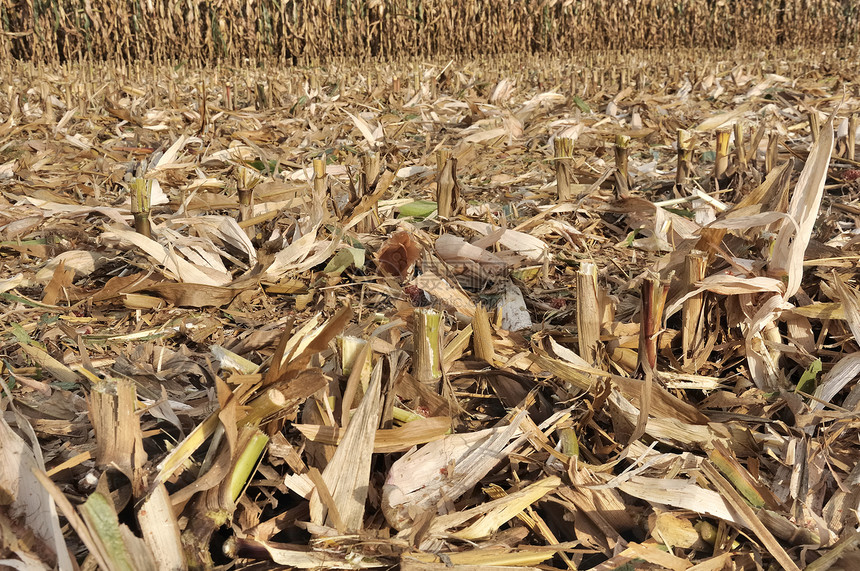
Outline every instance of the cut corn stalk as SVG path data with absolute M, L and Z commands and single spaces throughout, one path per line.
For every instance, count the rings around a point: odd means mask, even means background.
M 682 317 L 682 345 L 684 363 L 693 362 L 695 353 L 699 350 L 703 339 L 704 323 L 704 291 L 691 297 L 684 301 Z M 697 283 L 704 279 L 707 271 L 707 255 L 699 250 L 693 250 L 686 256 L 686 270 L 685 274 L 688 288 L 693 289 Z
M 642 289 L 642 306 L 639 336 L 639 366 L 644 370 L 656 371 L 657 359 L 658 338 L 662 331 L 662 318 L 669 287 L 669 280 L 661 280 L 658 274 L 647 275 L 643 282 Z
M 442 330 L 442 313 L 432 309 L 418 308 L 413 311 L 414 324 L 413 331 L 414 354 L 413 369 L 413 375 L 417 380 L 432 389 L 438 389 L 442 376 L 441 364 L 442 352 L 441 342 Z
M 851 161 L 855 161 L 856 145 L 856 133 L 858 126 L 858 113 L 853 113 L 849 116 L 847 139 L 847 158 Z
M 135 177 L 130 183 L 132 211 L 136 231 L 147 238 L 151 238 L 150 208 L 153 180 L 140 177 Z
M 473 333 L 472 340 L 475 357 L 484 361 L 491 365 L 495 365 L 495 358 L 494 345 L 489 317 L 486 309 L 481 304 L 477 304 L 472 323 Z
M 599 303 L 599 294 L 597 279 L 597 265 L 593 262 L 582 262 L 577 273 L 577 327 L 580 356 L 591 365 L 597 365 L 598 347 L 601 325 L 600 321 L 601 313 Z
M 237 188 L 239 200 L 240 221 L 245 222 L 249 220 L 253 217 L 253 192 L 255 187 L 261 182 L 262 178 L 256 170 L 244 165 L 238 165 L 236 169 Z M 253 226 L 246 226 L 245 230 L 248 236 L 252 238 L 256 235 L 256 231 Z
M 615 169 L 616 191 L 619 197 L 626 197 L 632 185 L 632 178 L 629 172 L 629 160 L 628 149 L 630 142 L 630 138 L 628 135 L 618 134 L 615 138 Z
M 139 420 L 135 410 L 136 397 L 135 384 L 130 380 L 123 378 L 114 378 L 95 383 L 89 397 L 90 413 L 96 436 L 97 447 L 95 456 L 97 464 L 101 466 L 114 466 L 121 470 L 133 483 L 136 479 L 136 475 L 147 459 L 143 446 Z
M 459 183 L 457 179 L 457 160 L 451 156 L 450 151 L 442 149 L 436 152 L 437 174 L 437 189 L 436 194 L 437 208 L 439 216 L 445 218 L 450 218 L 458 213 L 460 201 L 460 194 Z
M 677 134 L 677 142 L 678 152 L 675 183 L 676 191 L 676 195 L 681 196 L 687 194 L 687 186 L 692 170 L 692 159 L 693 147 L 692 132 L 682 129 L 678 129 Z
M 778 160 L 778 149 L 780 142 L 780 135 L 776 132 L 771 132 L 768 139 L 765 161 L 765 172 L 769 173 L 776 167 Z
M 747 161 L 747 159 L 744 138 L 744 123 L 739 120 L 734 126 L 735 149 L 736 163 L 736 169 L 745 169 Z
M 713 176 L 714 180 L 719 187 L 723 187 L 722 182 L 726 174 L 728 168 L 729 150 L 729 145 L 731 134 L 731 130 L 719 130 L 716 134 L 716 150 Z
M 554 151 L 555 169 L 558 197 L 559 202 L 574 200 L 575 196 L 571 186 L 575 181 L 572 170 L 573 158 L 573 139 L 568 137 L 556 137 L 554 140 Z

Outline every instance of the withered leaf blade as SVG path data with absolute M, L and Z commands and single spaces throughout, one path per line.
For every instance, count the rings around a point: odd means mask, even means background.
M 421 252 L 421 248 L 413 239 L 407 231 L 401 230 L 389 237 L 377 254 L 377 264 L 380 271 L 387 275 L 406 278 L 408 269 L 419 259 Z
M 364 512 L 370 474 L 370 469 L 376 431 L 379 420 L 381 404 L 380 397 L 382 378 L 382 359 L 374 368 L 368 388 L 331 460 L 322 475 L 326 485 L 330 491 L 339 512 L 343 532 L 355 533 L 363 527 Z M 319 524 L 324 523 L 326 511 L 317 496 L 312 496 L 310 506 L 312 521 Z
M 247 288 L 236 288 L 199 284 L 160 283 L 146 287 L 145 289 L 154 293 L 169 303 L 177 307 L 201 308 L 206 307 L 221 307 L 230 304 L 236 296 Z

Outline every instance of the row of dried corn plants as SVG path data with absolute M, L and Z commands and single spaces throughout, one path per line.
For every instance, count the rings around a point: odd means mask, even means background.
M 860 7 L 852 0 L 738 0 L 730 2 L 711 0 L 527 0 L 516 2 L 479 0 L 282 0 L 199 2 L 124 0 L 0 0 L 0 56 L 51 62 L 83 59 L 152 59 L 158 61 L 174 59 L 239 62 L 245 59 L 318 60 L 333 56 L 362 57 L 371 56 L 396 57 L 402 54 L 432 55 L 519 52 L 536 53 L 585 49 L 663 48 L 684 46 L 721 47 L 763 45 L 812 46 L 855 43 L 860 29 Z

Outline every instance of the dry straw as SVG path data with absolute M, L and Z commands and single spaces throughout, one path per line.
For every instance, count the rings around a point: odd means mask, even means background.
M 612 0 L 492 2 L 473 0 L 346 0 L 335 2 L 312 0 L 283 0 L 204 2 L 87 1 L 53 0 L 46 2 L 20 2 L 0 0 L 0 61 L 10 57 L 45 62 L 75 60 L 83 58 L 136 60 L 143 59 L 207 62 L 278 59 L 282 61 L 310 58 L 382 56 L 396 58 L 408 53 L 424 55 L 563 51 L 581 49 L 617 49 L 700 46 L 718 48 L 767 44 L 796 47 L 856 43 L 860 14 L 852 0 L 810 0 L 803 2 L 769 3 L 752 1 L 670 0 L 617 2 Z

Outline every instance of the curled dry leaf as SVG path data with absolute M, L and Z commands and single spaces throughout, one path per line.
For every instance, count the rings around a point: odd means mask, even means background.
M 377 255 L 377 265 L 380 271 L 386 275 L 399 277 L 403 279 L 407 277 L 409 268 L 418 260 L 421 254 L 421 248 L 413 239 L 408 231 L 402 230 L 392 235 L 383 245 Z

